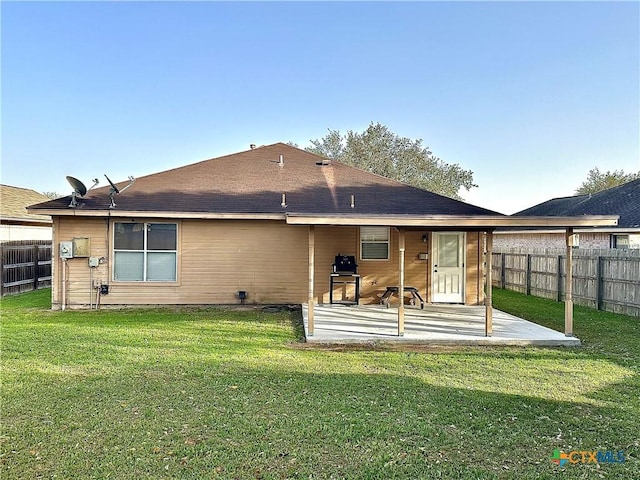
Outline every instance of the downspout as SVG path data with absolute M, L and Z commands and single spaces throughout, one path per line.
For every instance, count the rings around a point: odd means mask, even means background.
M 61 258 L 62 262 L 62 299 L 61 310 L 64 311 L 66 307 L 66 266 L 67 268 L 66 262 L 66 258 Z

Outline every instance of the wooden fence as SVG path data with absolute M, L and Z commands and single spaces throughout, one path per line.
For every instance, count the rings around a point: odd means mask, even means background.
M 13 241 L 0 243 L 1 274 L 0 279 L 0 291 L 2 296 L 9 294 L 33 290 L 51 286 L 52 250 L 52 241 L 43 241 Z
M 574 303 L 602 310 L 636 316 L 640 316 L 640 250 L 618 250 L 614 249 L 600 250 L 575 249 L 573 255 L 573 297 Z M 493 285 L 500 288 L 512 290 L 531 295 L 563 301 L 566 271 L 566 250 L 553 249 L 525 251 L 521 249 L 515 250 L 493 252 Z

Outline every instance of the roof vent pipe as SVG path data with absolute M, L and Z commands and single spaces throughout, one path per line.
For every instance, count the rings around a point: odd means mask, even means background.
M 284 162 L 283 155 L 280 155 L 279 157 L 279 161 L 278 165 L 281 167 L 285 166 L 284 165 Z
M 351 195 L 350 199 L 351 203 L 350 205 L 352 209 L 355 208 L 355 196 L 353 195 Z
M 286 195 L 284 192 L 282 195 L 281 206 L 282 208 L 286 208 L 287 207 L 286 200 Z
M 250 149 L 252 150 L 256 148 L 256 144 L 250 144 Z

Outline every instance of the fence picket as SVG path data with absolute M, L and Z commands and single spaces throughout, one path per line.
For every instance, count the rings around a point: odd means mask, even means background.
M 1 262 L 0 283 L 0 289 L 1 295 L 16 293 L 47 287 L 51 285 L 52 251 L 52 245 L 50 241 L 12 241 L 0 243 L 0 258 Z
M 590 307 L 640 317 L 640 250 L 598 250 L 574 249 L 573 254 L 572 284 L 574 303 Z M 495 286 L 560 301 L 564 298 L 565 260 L 564 250 L 544 249 L 546 250 L 505 249 L 493 252 Z

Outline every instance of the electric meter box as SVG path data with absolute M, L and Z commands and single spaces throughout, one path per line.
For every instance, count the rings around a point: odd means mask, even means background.
M 60 258 L 66 259 L 73 258 L 73 242 L 69 242 L 67 241 L 65 242 L 60 242 Z

